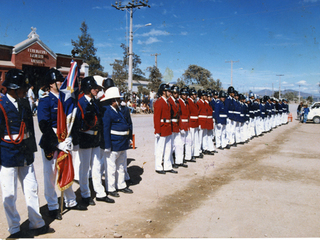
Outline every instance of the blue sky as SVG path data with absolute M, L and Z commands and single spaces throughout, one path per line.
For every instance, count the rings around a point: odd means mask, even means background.
M 320 0 L 269 0 L 265 1 L 255 0 L 191 0 L 187 1 L 175 0 L 149 0 L 150 8 L 143 8 L 135 11 L 133 20 L 134 32 L 133 51 L 141 57 L 142 63 L 140 67 L 143 71 L 148 67 L 155 65 L 155 57 L 150 55 L 158 52 L 158 67 L 163 75 L 168 67 L 174 74 L 173 81 L 180 77 L 190 64 L 196 64 L 209 70 L 212 74 L 213 78 L 221 80 L 224 88 L 229 87 L 231 80 L 231 64 L 225 61 L 238 61 L 233 64 L 233 87 L 242 92 L 250 90 L 272 89 L 272 83 L 276 92 L 279 88 L 279 74 L 284 74 L 281 78 L 281 90 L 290 89 L 299 90 L 319 95 L 320 70 L 320 51 L 319 47 L 320 37 Z M 93 0 L 89 1 L 57 0 L 46 0 L 42 1 L 32 0 L 14 0 L 8 1 L 0 0 L 1 5 L 0 26 L 0 44 L 13 46 L 26 39 L 32 27 L 36 27 L 41 40 L 52 50 L 57 53 L 70 54 L 72 49 L 71 39 L 76 40 L 80 34 L 80 28 L 82 21 L 86 21 L 89 33 L 93 39 L 103 66 L 108 73 L 112 75 L 112 69 L 110 65 L 116 59 L 122 58 L 121 43 L 126 43 L 126 30 L 129 26 L 129 14 L 124 11 L 117 10 L 110 6 L 117 0 Z M 151 27 L 143 27 L 146 23 L 152 23 Z M 128 1 L 121 1 L 124 6 Z

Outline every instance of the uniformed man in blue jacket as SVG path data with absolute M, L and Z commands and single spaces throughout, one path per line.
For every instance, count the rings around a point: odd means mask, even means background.
M 44 184 L 44 191 L 46 200 L 48 204 L 49 214 L 53 219 L 61 220 L 62 218 L 59 206 L 57 194 L 55 190 L 57 170 L 56 167 L 56 162 L 59 150 L 67 152 L 72 150 L 72 144 L 77 145 L 78 136 L 76 136 L 77 131 L 72 130 L 71 136 L 72 138 L 67 139 L 63 142 L 59 143 L 56 133 L 57 129 L 57 115 L 59 94 L 59 90 L 64 80 L 61 72 L 53 68 L 46 73 L 45 80 L 45 85 L 49 90 L 47 94 L 40 99 L 38 107 L 38 119 L 40 131 L 43 133 L 40 142 L 41 151 L 43 162 Z M 71 187 L 70 187 L 64 191 L 64 201 L 67 208 L 78 210 L 88 210 L 85 206 L 77 203 L 76 196 Z M 76 122 L 75 121 L 73 129 L 75 129 Z
M 216 133 L 216 147 L 221 150 L 222 150 L 227 147 L 228 142 L 227 137 L 226 131 L 227 115 L 227 110 L 224 103 L 226 99 L 227 95 L 224 91 L 220 91 L 219 94 L 219 98 L 215 103 L 215 113 Z
M 1 138 L 0 143 L 0 180 L 1 184 L 3 205 L 9 227 L 8 229 L 10 234 L 9 238 L 32 238 L 33 236 L 47 233 L 49 228 L 45 223 L 40 214 L 38 192 L 38 185 L 33 164 L 34 160 L 34 154 L 37 150 L 34 131 L 33 117 L 28 100 L 25 98 L 27 90 L 30 86 L 24 72 L 18 69 L 12 69 L 7 72 L 4 83 L 2 85 L 7 88 L 7 94 L 0 99 L 0 134 Z M 28 211 L 29 227 L 33 233 L 20 231 L 20 216 L 16 208 L 17 192 L 17 184 L 19 178 L 25 198 Z
M 122 113 L 119 108 L 120 104 L 120 95 L 118 87 L 111 87 L 106 90 L 105 95 L 101 100 L 104 110 L 102 121 L 103 128 L 102 133 L 103 133 L 104 145 L 103 147 L 105 155 L 106 163 L 105 161 L 107 175 L 106 180 L 106 188 L 110 196 L 117 197 L 121 196 L 117 191 L 125 193 L 134 193 L 126 184 L 125 179 L 125 161 L 127 161 L 127 154 L 126 150 L 129 148 L 130 132 L 130 125 L 127 121 Z

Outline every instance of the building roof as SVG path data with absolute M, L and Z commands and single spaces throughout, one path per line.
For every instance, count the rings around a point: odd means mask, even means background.
M 15 67 L 15 65 L 10 61 L 8 61 L 0 60 L 0 66 Z
M 44 49 L 55 59 L 56 59 L 57 55 L 47 46 L 39 39 L 39 35 L 34 31 L 37 29 L 32 27 L 31 29 L 32 29 L 31 33 L 28 35 L 28 39 L 25 40 L 21 42 L 14 46 L 13 53 L 13 54 L 17 54 L 22 51 L 34 44 L 37 43 Z

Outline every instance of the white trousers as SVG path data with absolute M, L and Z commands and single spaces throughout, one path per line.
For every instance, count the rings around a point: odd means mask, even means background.
M 204 137 L 205 137 L 207 133 L 207 129 L 202 129 L 200 125 L 199 128 L 198 132 L 199 138 L 199 153 L 202 153 L 202 150 L 204 150 Z
M 180 131 L 179 133 L 177 133 L 173 132 L 171 136 L 172 136 L 171 142 L 172 144 L 172 152 L 175 152 L 175 163 L 178 164 L 182 164 L 183 162 L 183 161 L 184 143 L 181 137 Z M 171 153 L 171 162 L 173 165 L 173 156 Z
M 235 121 L 231 120 L 232 119 L 227 118 L 227 122 L 226 127 L 227 134 L 228 144 L 232 145 L 233 144 L 235 143 Z
M 105 162 L 105 164 L 107 167 L 106 171 L 107 175 L 105 179 L 105 184 L 108 192 L 112 192 L 117 190 L 118 189 L 122 189 L 126 188 L 125 177 L 125 169 L 124 165 L 127 160 L 127 154 L 126 150 L 122 151 L 113 151 L 109 153 L 105 153 L 106 164 Z
M 213 129 L 210 130 L 206 129 L 205 134 L 203 137 L 203 149 L 209 151 L 213 151 L 215 150 L 213 142 Z
M 192 156 L 199 157 L 200 153 L 199 151 L 200 147 L 199 136 L 199 128 L 190 128 L 190 132 L 192 141 Z
M 235 135 L 236 143 L 240 143 L 241 142 L 241 138 L 240 127 L 241 123 L 239 122 L 235 122 Z
M 13 234 L 20 231 L 20 216 L 18 212 L 16 206 L 17 194 L 17 180 L 19 179 L 25 199 L 28 211 L 28 217 L 30 222 L 28 227 L 31 229 L 39 228 L 45 225 L 45 223 L 41 216 L 39 207 L 38 188 L 38 184 L 37 182 L 33 164 L 28 165 L 30 166 L 18 167 L 11 167 L 7 168 L 0 165 L 0 177 L 2 193 L 2 198 L 4 209 L 9 227 L 8 230 L 11 234 Z
M 216 147 L 218 148 L 220 147 L 225 148 L 227 145 L 228 141 L 226 135 L 226 125 L 222 124 L 216 124 Z
M 171 151 L 171 145 L 172 147 L 171 139 L 172 139 L 171 135 L 164 137 L 160 136 L 157 140 L 156 138 L 156 142 L 155 147 L 156 145 L 155 154 L 155 170 L 159 171 L 163 170 L 167 171 L 172 169 L 172 164 L 170 159 Z M 162 158 L 163 160 L 163 168 L 162 165 Z
M 90 166 L 92 169 L 92 177 L 93 185 L 94 189 L 97 194 L 98 197 L 103 195 L 106 196 L 104 192 L 104 188 L 101 182 L 101 169 L 103 165 L 103 159 L 101 159 L 101 152 L 100 147 L 96 147 L 94 148 L 82 149 L 81 147 L 79 150 L 79 157 L 80 161 L 79 170 L 79 180 L 81 195 L 84 199 L 85 198 L 91 197 L 91 194 L 89 186 L 89 174 Z
M 183 144 L 184 144 L 185 148 L 183 149 L 185 149 L 185 153 L 184 158 L 186 160 L 191 160 L 192 156 L 192 140 L 190 131 L 185 131 L 185 133 L 183 134 L 180 132 L 181 139 Z
M 58 197 L 55 188 L 57 181 L 57 171 L 56 162 L 58 154 L 58 151 L 55 151 L 54 154 L 53 159 L 49 160 L 45 157 L 45 154 L 43 149 L 41 149 L 42 158 L 43 162 L 44 186 L 44 193 L 46 200 L 48 204 L 48 208 L 50 211 L 53 210 L 59 209 Z M 76 205 L 77 205 L 76 196 L 72 188 L 72 186 L 69 187 L 69 188 L 64 191 L 64 200 L 66 207 L 72 207 Z

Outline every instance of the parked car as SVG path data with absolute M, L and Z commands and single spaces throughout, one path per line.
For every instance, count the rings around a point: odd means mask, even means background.
M 310 111 L 309 112 L 307 117 L 307 121 L 312 121 L 317 124 L 319 124 L 320 122 L 320 102 L 316 102 L 312 104 L 309 108 Z M 299 118 L 303 120 L 303 116 L 299 116 L 301 117 Z

